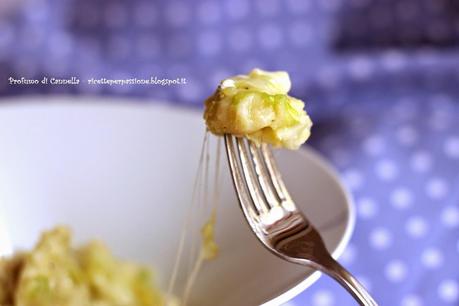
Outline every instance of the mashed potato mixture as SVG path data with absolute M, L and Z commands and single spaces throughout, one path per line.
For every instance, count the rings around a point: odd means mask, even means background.
M 271 144 L 276 147 L 281 147 L 291 149 L 296 149 L 309 138 L 312 123 L 304 108 L 304 102 L 288 95 L 291 85 L 290 79 L 287 73 L 282 71 L 276 72 L 269 72 L 254 68 L 248 75 L 240 75 L 229 78 L 222 81 L 213 95 L 206 100 L 204 118 L 209 130 L 216 135 L 231 134 L 240 137 L 246 137 L 258 144 L 262 142 Z
M 78 249 L 71 248 L 71 233 L 66 227 L 58 227 L 43 234 L 40 240 L 33 250 L 27 253 L 18 254 L 14 257 L 0 260 L 0 306 L 160 306 L 164 305 L 164 299 L 161 293 L 156 287 L 150 270 L 135 264 L 115 259 L 110 252 L 101 242 L 94 241 Z

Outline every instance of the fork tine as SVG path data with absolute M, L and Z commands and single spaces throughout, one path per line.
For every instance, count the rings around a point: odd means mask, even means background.
M 270 207 L 279 206 L 280 202 L 280 198 L 274 188 L 272 181 L 269 177 L 268 171 L 267 171 L 265 162 L 263 161 L 263 157 L 258 146 L 254 143 L 252 141 L 248 141 L 254 167 L 256 173 L 258 177 L 258 181 L 262 190 L 263 190 L 263 194 Z
M 240 138 L 236 138 L 237 150 L 232 135 L 225 135 L 226 148 L 232 176 L 240 204 L 246 218 L 256 236 L 266 248 L 284 260 L 318 269 L 332 277 L 351 293 L 360 305 L 376 306 L 378 305 L 365 289 L 351 274 L 332 258 L 319 234 L 312 225 L 296 207 L 290 196 L 282 179 L 271 151 L 266 144 L 262 144 L 259 150 L 252 142 L 248 142 L 250 153 L 244 140 Z M 281 202 L 270 210 L 268 206 L 269 197 L 273 196 L 276 192 Z M 267 172 L 272 181 L 267 181 Z M 258 209 L 258 215 L 253 212 Z
M 269 213 L 269 207 L 264 197 L 259 185 L 258 178 L 255 172 L 251 157 L 243 138 L 236 138 L 238 149 L 239 155 L 241 162 L 243 172 L 249 192 L 254 204 L 258 210 L 262 213 Z
M 246 215 L 255 216 L 259 214 L 255 211 L 258 209 L 253 201 L 247 191 L 247 187 L 245 183 L 245 180 L 240 168 L 239 163 L 232 135 L 226 134 L 224 135 L 225 140 L 226 150 L 230 168 L 233 181 L 239 201 L 243 210 Z M 246 218 L 249 222 L 249 223 L 253 222 L 250 218 Z M 252 203 L 252 205 L 249 204 Z
M 264 160 L 276 191 L 281 201 L 283 202 L 287 201 L 293 203 L 289 193 L 284 183 L 279 170 L 276 163 L 271 151 L 267 144 L 261 144 L 261 149 Z

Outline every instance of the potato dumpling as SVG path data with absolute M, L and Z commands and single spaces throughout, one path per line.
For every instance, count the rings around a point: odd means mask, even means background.
M 277 147 L 281 147 L 289 149 L 297 149 L 306 141 L 310 134 L 312 123 L 304 108 L 304 102 L 288 95 L 291 85 L 290 78 L 286 72 L 269 72 L 254 68 L 248 75 L 240 75 L 229 78 L 222 81 L 213 95 L 206 100 L 204 118 L 209 130 L 216 135 L 230 134 L 240 137 L 246 137 L 258 144 L 267 143 Z
M 76 249 L 71 246 L 71 234 L 67 228 L 61 226 L 44 233 L 38 243 L 32 251 L 20 254 L 13 257 L 0 259 L 0 305 L 5 306 L 136 306 L 164 306 L 164 298 L 155 284 L 150 270 L 141 266 L 114 258 L 104 244 L 98 241 L 93 241 L 83 247 Z

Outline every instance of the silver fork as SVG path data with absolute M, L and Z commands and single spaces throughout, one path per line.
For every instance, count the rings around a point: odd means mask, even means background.
M 267 145 L 263 144 L 258 147 L 252 142 L 244 138 L 234 137 L 227 134 L 225 138 L 225 144 L 233 181 L 241 208 L 251 228 L 258 238 L 267 249 L 281 258 L 290 262 L 314 268 L 329 275 L 341 284 L 355 299 L 361 306 L 378 305 L 364 287 L 344 268 L 329 254 L 319 233 L 298 209 L 289 194 L 281 177 L 270 149 Z

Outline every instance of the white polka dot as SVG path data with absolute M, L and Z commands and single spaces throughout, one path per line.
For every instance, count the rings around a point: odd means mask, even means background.
M 206 55 L 214 55 L 220 51 L 222 46 L 221 36 L 216 32 L 212 31 L 209 31 L 201 33 L 198 39 L 198 48 L 201 54 Z
M 384 159 L 377 162 L 375 167 L 376 173 L 380 179 L 387 181 L 392 180 L 396 177 L 398 173 L 398 169 L 396 164 L 392 161 L 390 160 Z
M 417 172 L 426 172 L 430 170 L 432 166 L 432 159 L 431 154 L 425 151 L 419 151 L 414 153 L 412 157 L 411 156 L 410 164 L 413 170 Z
M 373 218 L 376 214 L 378 209 L 377 205 L 373 199 L 369 198 L 363 198 L 358 201 L 358 211 L 357 209 L 359 216 L 363 219 L 368 219 Z
M 429 248 L 425 250 L 424 250 L 421 255 L 421 261 L 424 266 L 431 269 L 437 268 L 442 265 L 443 261 L 443 256 L 441 252 L 438 249 L 434 248 Z
M 380 250 L 386 249 L 390 246 L 392 242 L 392 238 L 391 235 L 388 230 L 384 228 L 379 227 L 375 229 L 370 233 L 370 243 L 373 248 Z
M 385 275 L 388 280 L 392 282 L 399 282 L 405 279 L 407 271 L 406 265 L 403 262 L 399 260 L 393 260 L 386 265 L 385 270 Z
M 213 24 L 220 20 L 221 18 L 221 9 L 218 2 L 210 1 L 205 1 L 198 6 L 197 11 L 197 15 L 200 21 L 204 24 Z
M 390 200 L 393 206 L 398 209 L 405 209 L 412 205 L 413 201 L 413 196 L 412 192 L 408 189 L 407 188 L 399 187 L 392 191 L 390 196 Z
M 421 217 L 417 216 L 412 216 L 414 217 L 410 217 L 406 223 L 405 227 L 407 232 L 411 237 L 416 238 L 420 238 L 426 235 L 428 227 L 428 226 L 425 220 Z
M 322 67 L 319 69 L 317 77 L 320 84 L 323 88 L 330 89 L 334 88 L 338 85 L 339 81 L 339 72 L 335 67 L 331 66 L 324 66 L 326 67 Z
M 166 22 L 170 25 L 174 27 L 181 27 L 185 26 L 190 22 L 191 18 L 191 10 L 189 6 L 187 6 L 186 2 L 169 2 L 165 10 L 165 16 Z
M 351 76 L 355 79 L 360 81 L 368 79 L 371 75 L 373 71 L 373 68 L 371 63 L 368 59 L 361 57 L 356 58 L 351 60 L 349 68 Z
M 346 170 L 343 174 L 343 179 L 346 184 L 350 189 L 354 190 L 358 189 L 362 186 L 363 182 L 363 178 L 362 174 L 358 171 L 354 169 Z
M 420 297 L 416 295 L 411 294 L 402 298 L 401 302 L 401 306 L 421 306 L 423 305 L 422 301 Z
M 418 134 L 416 130 L 411 126 L 401 126 L 396 132 L 396 136 L 398 140 L 402 145 L 406 145 L 409 146 L 415 144 L 418 138 Z
M 292 13 L 301 14 L 299 15 L 303 14 L 309 10 L 311 2 L 310 1 L 300 0 L 288 0 L 287 3 L 288 7 Z
M 279 47 L 282 43 L 283 39 L 283 36 L 280 28 L 277 26 L 273 24 L 268 24 L 261 27 L 259 33 L 259 40 L 262 46 L 269 49 L 275 48 Z
M 382 56 L 382 66 L 388 71 L 393 72 L 401 70 L 404 66 L 406 62 L 406 60 L 402 53 L 398 51 L 389 51 Z
M 446 182 L 442 179 L 438 178 L 431 178 L 427 183 L 426 188 L 426 192 L 429 197 L 433 199 L 440 199 L 445 197 L 448 191 L 448 186 Z
M 233 0 L 231 1 L 227 1 L 225 2 L 226 6 L 226 10 L 225 11 L 229 17 L 233 18 L 234 19 L 241 19 L 245 17 L 246 17 L 249 12 L 249 5 L 248 0 Z
M 312 298 L 314 306 L 330 306 L 334 304 L 334 298 L 331 292 L 326 290 L 320 290 L 315 293 Z
M 381 136 L 377 135 L 373 135 L 365 139 L 363 143 L 363 148 L 366 153 L 370 155 L 378 155 L 382 153 L 384 151 L 385 147 L 384 139 Z
M 344 251 L 340 258 L 340 262 L 341 262 L 346 265 L 349 265 L 353 263 L 357 255 L 357 252 L 355 246 L 351 244 L 349 244 Z
M 459 208 L 455 206 L 447 206 L 442 210 L 441 214 L 441 218 L 442 224 L 448 227 L 458 227 L 459 225 Z
M 293 45 L 298 47 L 302 47 L 307 46 L 311 42 L 312 34 L 311 26 L 309 24 L 302 22 L 297 22 L 290 26 L 289 31 L 289 37 L 292 42 Z
M 447 156 L 451 158 L 458 159 L 459 159 L 459 138 L 458 136 L 455 136 L 447 138 L 444 144 L 444 151 Z
M 440 297 L 444 302 L 453 303 L 458 301 L 459 293 L 459 286 L 457 282 L 457 281 L 449 279 L 445 280 L 443 280 L 440 284 L 438 288 L 438 293 Z
M 251 46 L 252 42 L 251 33 L 244 28 L 242 27 L 238 27 L 240 28 L 236 28 L 229 33 L 228 40 L 230 46 L 233 50 L 238 51 L 244 51 L 248 50 Z

